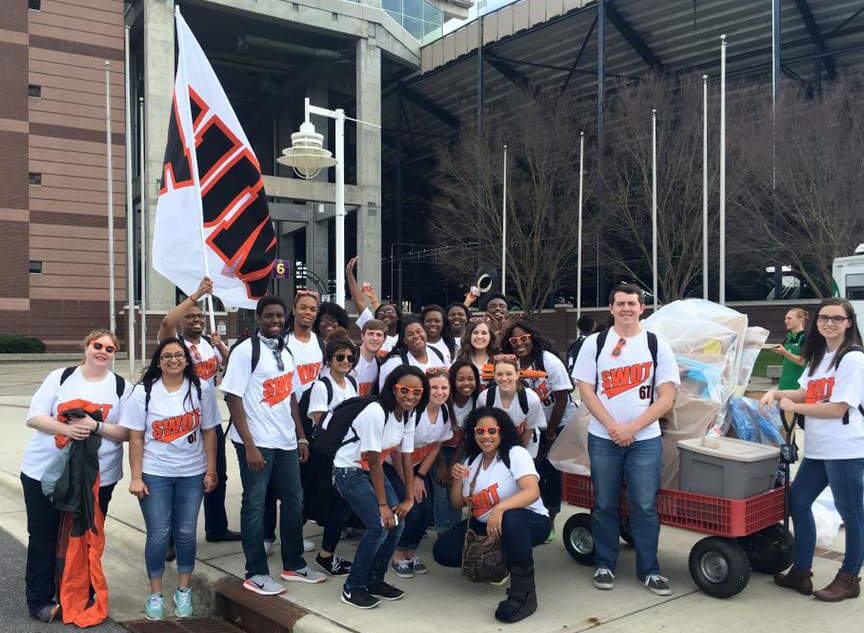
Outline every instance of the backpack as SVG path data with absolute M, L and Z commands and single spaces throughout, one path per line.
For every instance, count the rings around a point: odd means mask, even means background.
M 310 402 L 312 389 L 315 383 L 313 382 L 311 386 L 303 392 L 298 404 L 304 429 L 307 435 L 311 434 L 313 425 L 311 417 L 308 413 Z M 326 376 L 322 376 L 314 382 L 321 382 L 325 385 L 327 398 L 326 402 L 328 409 L 333 398 L 334 390 L 332 380 Z M 357 383 L 354 376 L 346 375 L 346 379 L 354 388 L 357 392 Z
M 651 385 L 649 405 L 654 403 L 655 392 L 658 346 L 658 339 L 655 333 L 646 330 L 647 342 L 652 361 Z M 599 370 L 597 366 L 600 356 L 611 328 L 608 328 L 597 334 L 595 361 L 595 380 L 594 391 L 597 392 L 600 383 L 599 376 Z
M 208 335 L 203 334 L 199 337 L 205 341 L 212 346 L 212 340 L 210 336 Z M 184 342 L 184 345 L 187 341 L 183 338 L 183 336 L 178 334 L 177 337 L 180 341 Z M 233 350 L 233 345 L 232 348 Z
M 864 353 L 864 348 L 857 346 L 852 346 L 848 348 L 838 360 L 836 366 L 840 366 L 839 365 L 845 355 L 851 352 L 859 352 Z M 850 421 L 850 416 L 849 409 L 847 409 L 842 418 L 842 425 L 848 425 Z M 859 403 L 857 407 L 858 411 L 864 416 L 864 403 Z
M 494 407 L 495 396 L 497 385 L 494 383 L 490 383 L 485 392 L 485 407 Z M 527 395 L 525 389 L 517 389 L 517 398 L 523 415 L 527 415 L 529 408 Z
M 122 399 L 125 389 L 126 382 L 124 378 L 114 372 L 115 382 L 115 390 L 118 400 Z M 62 385 L 74 372 L 78 366 L 66 367 L 61 374 L 59 384 Z
M 404 347 L 399 349 L 396 353 L 400 358 L 402 362 L 405 366 L 410 364 L 408 358 L 409 351 Z M 444 357 L 441 351 L 430 345 L 426 345 L 427 352 L 431 350 L 439 359 L 443 364 L 444 360 Z
M 251 366 L 250 373 L 254 372 L 260 359 L 261 351 L 261 342 L 257 335 L 257 332 L 256 334 L 238 339 L 231 347 L 229 350 L 229 357 L 236 347 L 248 339 L 251 341 L 251 348 L 252 346 L 250 361 Z M 287 341 L 283 341 L 284 345 L 283 350 L 287 350 L 293 361 L 293 353 L 287 344 Z
M 313 431 L 311 442 L 311 448 L 332 460 L 341 447 L 360 440 L 352 425 L 357 416 L 369 405 L 378 401 L 378 396 L 358 396 L 347 399 L 338 405 L 323 418 Z
M 568 375 L 571 374 L 576 362 L 576 360 L 587 336 L 580 335 L 574 343 L 568 349 L 566 357 L 566 367 Z

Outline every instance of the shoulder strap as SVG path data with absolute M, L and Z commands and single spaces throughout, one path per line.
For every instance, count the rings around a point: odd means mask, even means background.
M 656 334 L 650 331 L 646 331 L 647 337 L 647 342 L 653 365 L 652 367 L 651 382 L 651 391 L 649 405 L 654 403 L 655 395 L 656 378 L 658 349 L 658 338 Z
M 444 361 L 444 357 L 442 352 L 435 347 L 430 345 L 427 345 L 427 351 L 430 350 L 434 352 L 442 362 Z
M 254 372 L 260 359 L 261 349 L 261 342 L 258 338 L 257 334 L 250 336 L 252 350 L 251 351 L 251 372 Z
M 347 376 L 346 374 L 346 379 L 351 383 L 355 390 L 356 392 L 358 389 L 357 382 L 355 378 L 349 374 Z
M 115 373 L 114 375 L 115 379 L 115 389 L 118 399 L 122 399 L 125 389 L 125 381 L 123 377 Z
M 60 385 L 62 385 L 74 372 L 77 366 L 71 366 L 73 367 L 68 367 L 64 369 L 60 377 Z
M 485 406 L 490 407 L 494 406 L 495 396 L 495 392 L 497 385 L 494 383 L 490 383 L 486 390 L 486 397 Z
M 212 346 L 212 338 L 208 335 L 203 335 L 202 333 L 201 338 L 204 340 L 209 344 Z
M 600 381 L 599 378 L 599 367 L 598 367 L 600 355 L 607 339 L 609 330 L 608 328 L 598 333 L 596 342 L 595 365 L 595 381 L 594 388 L 595 394 L 598 390 Z
M 323 376 L 318 379 L 325 385 L 327 398 L 326 397 L 326 401 L 328 408 L 333 398 L 333 387 L 332 382 L 327 376 Z M 309 391 L 311 392 L 311 387 Z
M 526 389 L 522 388 L 523 389 L 517 389 L 517 395 L 521 410 L 523 414 L 527 415 L 529 407 L 528 404 L 528 399 Z

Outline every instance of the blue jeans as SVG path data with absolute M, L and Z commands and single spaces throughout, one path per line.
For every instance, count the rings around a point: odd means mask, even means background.
M 378 500 L 372 485 L 369 473 L 359 468 L 342 468 L 334 467 L 333 474 L 334 485 L 340 494 L 349 504 L 366 528 L 359 542 L 352 565 L 351 571 L 344 584 L 346 590 L 357 587 L 363 587 L 383 581 L 389 562 L 392 557 L 404 527 L 404 523 L 400 521 L 399 525 L 389 530 L 384 527 L 380 514 Z M 384 480 L 387 502 L 391 507 L 397 505 L 400 501 L 386 476 Z
M 448 485 L 439 484 L 436 479 L 438 466 L 437 461 L 427 476 L 427 480 L 431 481 L 433 504 L 433 513 L 435 529 L 441 534 L 461 522 L 462 518 L 462 510 L 453 507 L 450 501 Z M 444 458 L 448 471 L 454 460 L 457 447 L 442 447 L 439 452 Z
M 281 551 L 283 570 L 294 571 L 305 567 L 306 563 L 303 557 L 303 496 L 301 487 L 298 451 L 258 447 L 265 461 L 265 467 L 259 471 L 252 471 L 247 464 L 244 444 L 234 442 L 237 453 L 243 490 L 241 504 L 241 526 L 242 544 L 246 560 L 246 578 L 258 575 L 269 575 L 269 568 L 264 547 L 264 533 L 263 522 L 266 493 L 271 476 L 276 484 L 277 496 L 281 503 L 280 526 Z
M 533 566 L 533 548 L 543 543 L 551 530 L 551 521 L 548 516 L 541 515 L 526 508 L 520 508 L 504 511 L 502 519 L 501 548 L 507 568 Z M 469 526 L 479 535 L 486 535 L 486 524 L 472 518 L 460 522 L 439 537 L 433 547 L 433 557 L 438 564 L 447 567 L 461 567 L 464 542 L 466 533 Z
M 433 512 L 430 483 L 431 478 L 428 474 L 425 482 L 426 496 L 421 503 L 415 502 L 411 510 L 404 519 L 405 526 L 397 546 L 399 551 L 412 551 L 418 549 L 423 536 L 429 526 Z M 398 499 L 403 499 L 407 496 L 404 483 L 394 468 L 386 462 L 383 466 L 385 474 L 393 487 Z
M 197 520 L 203 497 L 203 475 L 184 477 L 164 477 L 144 473 L 142 477 L 149 493 L 139 500 L 146 527 L 145 562 L 149 578 L 161 578 L 164 572 L 165 556 L 170 538 L 173 536 L 176 550 L 176 568 L 178 573 L 191 573 L 194 568 L 196 553 Z
M 846 536 L 846 547 L 841 571 L 857 576 L 860 572 L 864 558 L 864 458 L 836 460 L 823 460 L 803 458 L 790 489 L 790 511 L 795 530 L 794 568 L 811 569 L 816 541 L 816 533 L 812 507 L 813 503 L 826 486 L 830 486 L 836 506 L 845 526 Z
M 595 497 L 595 502 L 592 514 L 592 532 L 595 548 L 595 566 L 615 571 L 619 548 L 619 501 L 622 479 L 626 483 L 630 522 L 636 554 L 636 566 L 637 576 L 642 579 L 648 575 L 661 573 L 657 556 L 660 523 L 656 507 L 656 498 L 660 485 L 661 460 L 662 446 L 660 437 L 634 442 L 628 447 L 617 446 L 613 441 L 588 434 L 588 448 L 591 464 L 591 475 Z

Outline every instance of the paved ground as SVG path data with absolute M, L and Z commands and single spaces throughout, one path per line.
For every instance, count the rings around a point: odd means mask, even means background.
M 419 554 L 430 564 L 430 574 L 409 580 L 387 579 L 407 591 L 406 599 L 365 613 L 346 606 L 337 600 L 341 583 L 332 579 L 320 586 L 289 586 L 285 597 L 322 617 L 301 619 L 307 631 L 331 631 L 436 633 L 455 630 L 489 633 L 503 631 L 542 633 L 581 631 L 595 628 L 603 633 L 663 631 L 686 631 L 690 633 L 726 633 L 730 627 L 746 631 L 811 633 L 815 628 L 826 632 L 859 631 L 864 617 L 864 599 L 830 605 L 777 589 L 768 577 L 754 573 L 746 590 L 731 600 L 718 600 L 704 595 L 690 578 L 687 565 L 688 552 L 701 535 L 664 527 L 661 533 L 660 555 L 665 574 L 671 579 L 674 595 L 662 599 L 649 593 L 633 577 L 634 556 L 631 548 L 623 547 L 615 591 L 599 592 L 590 585 L 590 569 L 576 564 L 565 551 L 561 540 L 535 549 L 540 608 L 536 615 L 516 625 L 502 626 L 491 617 L 496 604 L 503 596 L 503 589 L 471 584 L 461 578 L 458 570 L 442 569 L 431 563 L 431 538 L 424 541 Z M 23 424 L 30 395 L 51 367 L 44 364 L 0 365 L 0 473 L 0 526 L 21 542 L 26 542 L 23 505 L 17 476 L 22 452 L 31 433 Z M 111 615 L 118 621 L 141 618 L 147 583 L 143 566 L 143 541 L 142 520 L 137 501 L 126 492 L 128 478 L 118 484 L 106 523 L 107 549 L 103 561 L 111 592 Z M 205 583 L 226 575 L 242 576 L 243 558 L 239 544 L 210 544 L 203 541 L 203 516 L 199 522 L 199 563 L 196 569 Z M 23 567 L 6 563 L 8 543 L 0 540 L 0 564 L 12 583 L 0 587 L 0 613 L 20 612 L 23 608 Z M 229 450 L 228 510 L 233 528 L 238 528 L 240 491 L 236 460 Z M 816 583 L 826 585 L 839 566 L 835 561 L 817 557 L 815 564 Z M 342 542 L 338 553 L 350 559 L 357 542 Z M 310 525 L 306 534 L 320 545 L 321 529 Z M 6 618 L 1 618 L 0 632 L 26 630 L 8 627 Z M 270 557 L 272 572 L 278 572 L 278 554 Z M 576 509 L 568 508 L 559 519 L 559 526 Z M 166 589 L 174 580 L 166 574 Z M 198 605 L 200 613 L 207 605 Z

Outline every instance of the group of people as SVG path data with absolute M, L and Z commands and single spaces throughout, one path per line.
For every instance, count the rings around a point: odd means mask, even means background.
M 166 616 L 162 580 L 166 558 L 176 557 L 178 584 L 173 595 L 174 613 L 181 618 L 192 614 L 190 578 L 195 558 L 197 515 L 204 498 L 207 540 L 241 540 L 246 562 L 244 588 L 262 595 L 278 595 L 286 590 L 271 574 L 268 559 L 278 527 L 282 581 L 316 584 L 336 576 L 344 578 L 341 601 L 364 610 L 405 595 L 384 579 L 388 571 L 403 579 L 430 571 L 417 552 L 428 531 L 438 532 L 431 552 L 437 565 L 461 567 L 466 533 L 497 539 L 508 573 L 506 595 L 493 614 L 501 622 L 518 622 L 537 610 L 533 548 L 555 538 L 555 520 L 561 505 L 561 475 L 546 458 L 553 441 L 577 412 L 572 396 L 576 391 L 590 414 L 588 446 L 596 502 L 591 515 L 595 550 L 594 587 L 613 590 L 617 573 L 620 487 L 626 483 L 638 580 L 656 595 L 672 593 L 657 557 L 659 525 L 655 501 L 660 485 L 661 417 L 672 407 L 680 374 L 670 345 L 640 326 L 645 297 L 636 285 L 617 286 L 608 298 L 612 325 L 596 334 L 586 319 L 564 365 L 547 339 L 500 295 L 487 297 L 484 312 L 471 311 L 472 295 L 456 305 L 426 307 L 419 316 L 404 315 L 396 304 L 379 302 L 371 286 L 359 286 L 353 274 L 356 259 L 348 263 L 347 282 L 358 311 L 359 345 L 348 336 L 348 314 L 309 291 L 299 290 L 289 307 L 281 297 L 265 296 L 256 305 L 257 331 L 227 350 L 217 335 L 206 336 L 198 301 L 213 289 L 209 279 L 165 318 L 151 362 L 135 386 L 114 377 L 109 368 L 119 345 L 113 333 L 99 329 L 86 337 L 82 365 L 51 373 L 34 396 L 26 424 L 36 430 L 20 471 L 28 517 L 27 603 L 32 616 L 47 621 L 58 615 L 54 553 L 62 517 L 42 491 L 43 469 L 61 449 L 59 437 L 77 441 L 99 436 L 97 513 L 104 515 L 121 471 L 122 442 L 129 441 L 130 492 L 139 498 L 147 532 L 145 558 L 150 584 L 144 615 L 154 621 Z M 792 510 L 796 528 L 795 566 L 776 583 L 810 594 L 810 569 L 815 540 L 810 502 L 830 484 L 847 529 L 847 549 L 841 573 L 817 598 L 835 599 L 857 595 L 864 544 L 864 416 L 864 354 L 856 353 L 861 343 L 850 303 L 831 299 L 821 305 L 798 358 L 808 366 L 799 389 L 768 392 L 762 404 L 778 399 L 781 408 L 806 417 L 805 457 L 792 488 Z M 235 446 L 242 486 L 239 535 L 229 530 L 224 506 L 226 437 Z M 325 530 L 312 567 L 304 558 L 316 545 L 302 536 L 305 521 L 314 519 Z M 335 553 L 346 528 L 362 532 L 351 562 Z M 63 417 L 70 401 L 96 404 L 103 416 Z M 224 433 L 217 405 L 216 378 L 224 370 L 220 386 L 230 414 L 229 431 Z M 98 590 L 87 604 L 100 604 Z

